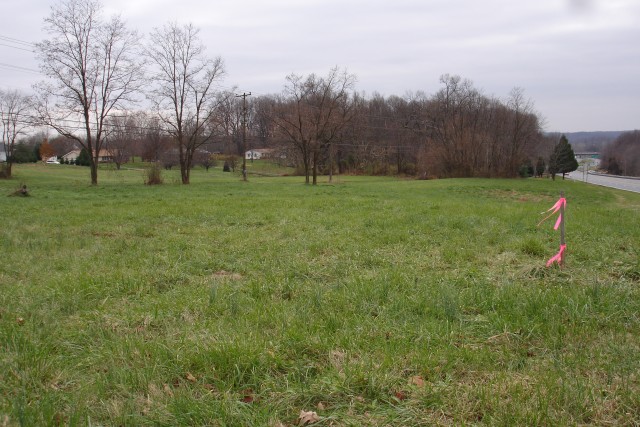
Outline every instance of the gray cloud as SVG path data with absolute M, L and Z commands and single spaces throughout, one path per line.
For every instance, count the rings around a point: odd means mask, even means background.
M 556 131 L 599 130 L 619 130 L 639 128 L 637 113 L 640 109 L 640 44 L 640 3 L 634 0 L 540 0 L 533 2 L 455 0 L 397 1 L 325 0 L 301 1 L 289 0 L 249 1 L 153 0 L 103 0 L 108 13 L 118 12 L 134 27 L 145 33 L 167 21 L 190 22 L 199 27 L 210 54 L 222 56 L 227 64 L 228 76 L 224 84 L 259 93 L 273 93 L 282 91 L 285 76 L 293 72 L 304 74 L 312 72 L 323 74 L 336 64 L 358 75 L 358 89 L 370 94 L 375 91 L 388 95 L 420 90 L 431 94 L 439 88 L 438 78 L 443 73 L 459 74 L 474 81 L 475 85 L 489 95 L 505 97 L 513 86 L 521 86 L 547 120 L 547 129 Z M 1 35 L 32 41 L 42 39 L 42 20 L 48 13 L 48 1 L 28 0 L 17 3 L 2 0 L 2 10 L 13 10 L 14 16 L 1 31 Z M 27 86 L 39 76 L 0 67 L 1 86 Z M 1 62 L 29 68 L 38 67 L 28 53 L 0 46 Z

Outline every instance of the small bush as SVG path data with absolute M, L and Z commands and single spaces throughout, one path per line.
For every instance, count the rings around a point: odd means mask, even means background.
M 21 184 L 14 192 L 10 194 L 10 196 L 14 196 L 29 197 L 30 195 L 29 191 L 26 185 L 27 184 Z
M 146 169 L 144 173 L 145 179 L 145 185 L 159 185 L 163 183 L 162 174 L 161 172 L 162 170 L 160 163 L 156 162 Z

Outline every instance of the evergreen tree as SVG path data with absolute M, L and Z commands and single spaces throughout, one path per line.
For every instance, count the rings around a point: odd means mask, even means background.
M 82 148 L 79 155 L 76 160 L 76 164 L 82 166 L 90 166 L 91 159 L 90 158 L 88 152 L 85 148 Z
M 18 143 L 15 147 L 12 159 L 12 162 L 17 163 L 29 163 L 37 161 L 36 155 L 32 147 L 27 146 L 27 145 L 22 143 Z
M 578 169 L 578 163 L 575 157 L 575 154 L 565 135 L 562 135 L 559 141 L 549 159 L 549 172 L 555 180 L 555 173 L 562 173 L 564 180 L 566 172 L 567 173 L 574 171 Z
M 538 157 L 536 164 L 536 176 L 541 177 L 542 177 L 543 174 L 546 167 L 546 165 L 544 160 L 542 157 Z
M 42 159 L 40 155 L 40 149 L 41 143 L 37 143 L 33 148 L 33 156 L 35 160 L 32 161 L 34 162 L 41 161 Z
M 554 150 L 551 154 L 548 161 L 548 171 L 552 178 L 552 180 L 555 180 L 555 176 L 558 172 L 557 158 L 557 154 L 555 148 Z

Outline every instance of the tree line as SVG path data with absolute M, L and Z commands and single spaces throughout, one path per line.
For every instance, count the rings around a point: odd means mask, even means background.
M 629 176 L 640 176 L 640 131 L 634 130 L 635 131 L 626 132 L 622 134 L 604 148 L 601 157 L 601 166 L 611 174 Z
M 420 177 L 508 177 L 538 174 L 548 166 L 557 138 L 543 134 L 541 119 L 522 89 L 514 88 L 505 100 L 486 95 L 469 80 L 455 75 L 444 75 L 440 77 L 441 88 L 433 95 L 417 92 L 403 97 L 374 94 L 368 98 L 356 90 L 357 76 L 337 67 L 322 75 L 287 75 L 282 93 L 249 97 L 245 104 L 232 90 L 219 90 L 219 83 L 225 74 L 222 58 L 208 56 L 197 29 L 191 25 L 166 24 L 153 30 L 145 44 L 138 33 L 129 29 L 119 17 L 104 18 L 99 0 L 65 0 L 52 7 L 50 16 L 45 19 L 45 30 L 50 37 L 36 46 L 45 80 L 36 85 L 36 96 L 27 96 L 14 92 L 2 92 L 0 99 L 14 99 L 13 107 L 2 109 L 14 122 L 4 127 L 3 142 L 10 158 L 14 157 L 18 137 L 26 135 L 30 126 L 43 125 L 57 131 L 63 144 L 80 147 L 90 154 L 91 183 L 98 183 L 98 162 L 101 150 L 109 149 L 118 165 L 134 155 L 153 161 L 180 165 L 182 183 L 189 184 L 192 166 L 210 162 L 210 152 L 232 157 L 243 155 L 247 148 L 272 148 L 277 159 L 297 168 L 308 183 L 316 184 L 318 175 L 340 173 L 399 174 Z

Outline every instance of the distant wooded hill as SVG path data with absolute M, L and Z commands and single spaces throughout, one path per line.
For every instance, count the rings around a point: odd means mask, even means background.
M 616 139 L 620 135 L 627 131 L 596 131 L 594 132 L 572 132 L 564 133 L 575 152 L 601 152 L 606 145 Z M 559 139 L 561 133 L 550 133 L 551 136 L 557 134 Z

